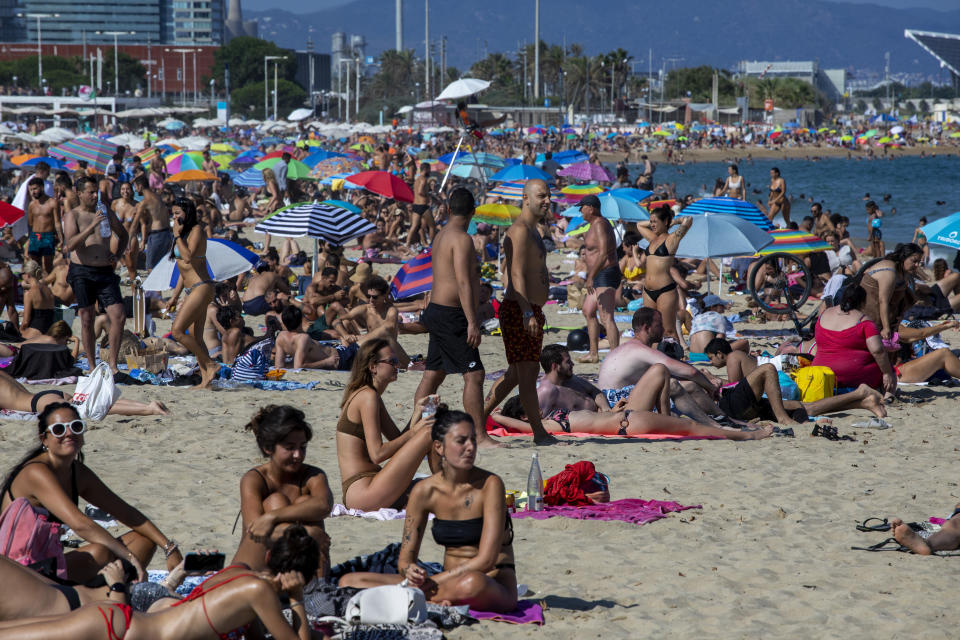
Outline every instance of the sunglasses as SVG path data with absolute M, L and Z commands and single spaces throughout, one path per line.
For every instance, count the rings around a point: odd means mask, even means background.
M 395 367 L 399 366 L 399 361 L 397 357 L 387 359 L 383 360 L 378 360 L 378 363 L 384 363 L 389 364 Z
M 52 435 L 57 438 L 61 438 L 65 436 L 68 430 L 74 435 L 80 435 L 84 433 L 86 429 L 86 426 L 83 420 L 78 419 L 67 423 L 62 423 L 58 422 L 49 424 L 46 430 Z
M 370 300 L 377 299 L 381 297 L 386 294 L 380 293 L 371 294 L 368 291 L 367 296 Z

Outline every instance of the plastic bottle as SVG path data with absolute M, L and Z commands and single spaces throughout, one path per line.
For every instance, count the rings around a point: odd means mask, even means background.
M 438 406 L 436 395 L 428 396 L 423 405 L 421 417 L 424 418 L 428 418 L 436 414 Z
M 100 227 L 99 231 L 102 238 L 109 238 L 112 233 L 108 216 L 106 205 L 101 201 L 99 191 L 98 194 L 98 199 L 97 208 L 98 214 L 104 215 L 104 219 L 100 223 Z
M 527 484 L 527 511 L 541 511 L 543 508 L 543 479 L 539 463 L 539 458 L 538 453 L 533 453 Z

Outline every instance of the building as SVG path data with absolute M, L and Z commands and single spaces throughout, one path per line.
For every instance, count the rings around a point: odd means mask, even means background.
M 365 52 L 366 42 L 363 36 L 354 34 L 349 36 L 345 33 L 339 31 L 332 34 L 331 41 L 330 67 L 332 76 L 339 76 L 341 72 L 341 63 L 346 64 L 348 60 L 353 66 L 355 60 L 359 60 L 360 72 L 364 73 L 366 69 L 366 57 Z M 347 73 L 354 73 L 352 69 Z
M 327 92 L 331 90 L 331 55 L 315 52 L 310 49 L 308 42 L 308 50 L 296 50 L 295 53 L 297 67 L 294 81 L 307 92 Z
M 843 98 L 846 91 L 846 71 L 842 69 L 821 69 L 818 62 L 814 61 L 741 61 L 738 65 L 738 74 L 742 76 L 759 78 L 763 77 L 786 78 L 795 78 L 808 83 L 826 95 L 829 100 L 836 102 Z
M 950 71 L 953 88 L 960 90 L 960 34 L 950 34 L 906 29 L 904 33 L 905 37 L 914 41 L 936 59 L 942 68 L 946 68 Z
M 167 42 L 178 45 L 221 45 L 226 43 L 224 29 L 225 4 L 223 0 L 160 0 L 168 12 L 169 20 L 167 24 Z
M 224 26 L 226 42 L 234 38 L 242 36 L 258 37 L 258 23 L 254 20 L 244 21 L 242 15 L 241 0 L 229 0 L 229 8 Z

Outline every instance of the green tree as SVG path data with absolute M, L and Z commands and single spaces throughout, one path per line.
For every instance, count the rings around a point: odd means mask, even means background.
M 264 81 L 264 56 L 286 56 L 287 60 L 271 61 L 267 73 L 272 76 L 273 71 L 272 66 L 274 62 L 278 62 L 277 77 L 292 81 L 296 72 L 296 57 L 294 51 L 281 48 L 272 42 L 250 37 L 245 36 L 232 39 L 228 44 L 214 51 L 213 75 L 219 88 L 224 86 L 224 66 L 229 65 L 231 87 L 243 88 L 251 84 Z
M 146 69 L 138 60 L 123 52 L 119 52 L 117 58 L 119 69 L 118 79 L 121 92 L 131 91 L 131 93 L 138 87 L 145 86 L 146 80 Z M 104 62 L 103 75 L 104 87 L 108 80 L 112 88 L 114 73 L 114 59 L 113 55 L 106 55 Z
M 265 115 L 263 111 L 264 91 L 264 83 L 261 81 L 240 87 L 231 93 L 231 111 L 246 118 L 264 119 Z M 279 88 L 277 97 L 278 115 L 281 119 L 291 110 L 304 106 L 307 99 L 307 94 L 300 86 L 286 79 L 280 79 L 278 82 Z M 270 94 L 269 101 L 269 116 L 273 116 L 273 98 Z M 273 86 L 271 81 L 271 91 Z
M 43 71 L 47 86 L 58 95 L 64 88 L 73 93 L 76 87 L 87 82 L 87 77 L 83 72 L 82 63 L 78 57 L 70 57 L 50 56 L 44 55 L 43 60 Z M 16 85 L 20 87 L 39 88 L 37 56 L 33 55 L 17 59 L 0 61 L 0 84 L 13 84 L 13 77 L 17 78 Z
M 692 102 L 705 103 L 712 101 L 712 93 L 714 72 L 718 73 L 718 99 L 722 102 L 732 102 L 736 88 L 730 76 L 729 72 L 704 65 L 697 67 L 681 68 L 670 71 L 666 78 L 665 95 L 666 99 L 689 97 Z M 765 95 L 773 90 L 772 84 L 773 78 L 766 78 L 761 81 L 760 91 Z

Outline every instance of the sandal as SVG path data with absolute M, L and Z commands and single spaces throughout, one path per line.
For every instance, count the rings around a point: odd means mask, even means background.
M 863 532 L 872 532 L 889 531 L 891 528 L 889 521 L 885 518 L 874 517 L 870 517 L 859 523 L 856 527 L 857 530 Z M 880 522 L 877 524 L 869 524 L 870 522 L 875 520 Z
M 861 550 L 873 552 L 889 551 L 906 552 L 910 549 L 900 544 L 894 537 L 890 537 L 876 544 L 870 546 L 864 547 L 851 546 L 851 550 Z

